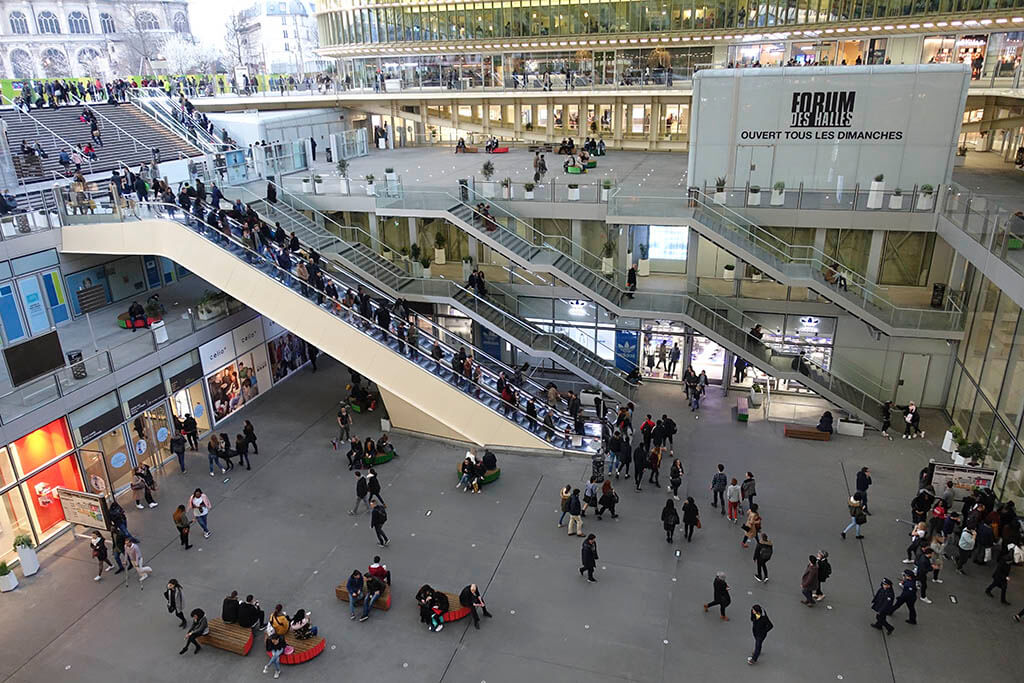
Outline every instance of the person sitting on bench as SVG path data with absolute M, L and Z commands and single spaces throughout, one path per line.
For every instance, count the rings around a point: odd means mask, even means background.
M 825 411 L 820 418 L 816 429 L 821 432 L 825 432 L 831 434 L 833 433 L 833 417 L 830 411 Z
M 318 632 L 318 628 L 310 624 L 310 619 L 311 613 L 303 609 L 299 609 L 292 618 L 290 624 L 290 631 L 295 634 L 295 637 L 300 640 L 305 640 L 316 636 Z
M 366 621 L 369 617 L 373 605 L 381 596 L 386 589 L 386 583 L 371 575 L 366 578 L 366 593 L 363 603 L 363 612 L 359 620 L 361 622 Z
M 468 491 L 475 477 L 476 467 L 475 455 L 472 451 L 468 451 L 462 465 L 462 475 L 455 489 L 463 488 Z
M 242 627 L 254 629 L 264 629 L 266 624 L 264 611 L 260 607 L 259 601 L 254 601 L 254 596 L 250 594 L 245 597 L 245 602 L 239 603 L 238 608 L 237 623 Z
M 223 600 L 222 609 L 222 619 L 225 623 L 232 624 L 237 623 L 239 618 L 239 610 L 240 604 L 237 591 L 232 591 L 230 595 Z
M 363 461 L 366 468 L 372 467 L 373 461 L 377 454 L 376 445 L 372 437 L 367 437 L 363 447 Z
M 391 572 L 388 570 L 386 565 L 382 564 L 380 556 L 373 556 L 373 563 L 369 565 L 367 573 L 368 574 L 384 582 L 390 586 L 391 584 Z
M 455 154 L 458 154 L 461 150 L 462 154 L 467 152 L 466 145 L 464 138 L 460 137 L 457 142 L 455 149 Z
M 569 149 L 567 141 L 564 137 L 559 146 L 557 154 L 569 154 Z
M 434 591 L 431 597 L 430 608 L 431 612 L 429 628 L 433 632 L 440 632 L 443 628 L 443 617 L 449 610 L 450 606 L 448 598 L 444 592 L 438 591 Z
M 392 457 L 397 456 L 393 444 L 391 443 L 387 434 L 383 434 L 376 443 L 376 452 L 382 455 L 392 453 Z
M 368 411 L 370 404 L 370 395 L 368 390 L 360 385 L 356 385 L 351 389 L 349 400 L 352 405 L 359 407 L 360 411 Z
M 434 599 L 434 589 L 426 583 L 417 592 L 415 598 L 420 609 L 420 618 L 421 622 L 431 627 L 431 620 L 433 615 L 432 606 Z
M 496 456 L 491 450 L 485 450 L 484 456 L 482 460 L 482 465 L 485 473 L 497 469 Z
M 589 159 L 589 155 L 586 149 L 581 149 L 579 157 L 580 165 L 583 166 Z
M 350 449 L 346 454 L 348 461 L 350 471 L 355 469 L 361 467 L 363 450 L 362 443 L 358 436 L 353 435 L 350 441 Z
M 475 628 L 479 630 L 479 616 L 476 608 L 480 608 L 485 616 L 489 618 L 493 616 L 488 610 L 484 601 L 480 594 L 476 584 L 471 584 L 463 588 L 460 594 L 460 604 L 470 609 Z
M 354 570 L 350 576 L 346 583 L 346 589 L 349 594 L 350 612 L 350 620 L 356 620 L 356 605 L 364 598 L 364 578 L 362 573 L 358 570 Z
M 141 320 L 141 326 L 148 329 L 148 319 L 145 310 L 142 305 L 135 301 L 133 301 L 128 310 L 129 324 L 133 331 L 135 331 L 137 327 L 136 322 Z

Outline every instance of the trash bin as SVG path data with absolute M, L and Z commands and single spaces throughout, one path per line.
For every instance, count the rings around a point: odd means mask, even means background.
M 151 329 L 156 343 L 160 344 L 168 342 L 168 334 L 163 320 L 154 322 L 151 326 Z
M 469 181 L 468 179 L 459 179 L 458 183 L 459 187 L 460 199 L 461 201 L 465 202 L 469 201 L 469 191 L 468 187 Z
M 69 350 L 66 354 L 68 362 L 71 365 L 72 375 L 75 380 L 83 379 L 87 377 L 87 371 L 86 366 L 83 361 L 83 352 L 80 350 Z
M 940 309 L 944 308 L 944 304 L 946 284 L 942 283 L 933 283 L 933 289 L 930 307 Z
M 592 457 L 592 474 L 595 482 L 600 483 L 604 481 L 604 473 L 605 457 L 603 451 L 597 451 Z

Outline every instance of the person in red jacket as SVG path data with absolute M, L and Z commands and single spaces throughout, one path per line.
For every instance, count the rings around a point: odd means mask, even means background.
M 369 565 L 367 573 L 383 581 L 389 586 L 391 583 L 391 572 L 388 570 L 386 565 L 382 564 L 380 556 L 373 556 L 373 563 Z

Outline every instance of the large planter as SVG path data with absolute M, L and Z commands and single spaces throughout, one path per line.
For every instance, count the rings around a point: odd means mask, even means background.
M 930 193 L 920 193 L 917 198 L 916 209 L 920 211 L 929 211 L 933 208 L 934 202 L 934 194 Z
M 431 268 L 429 267 L 424 267 L 423 270 L 423 277 L 428 279 L 432 277 Z
M 888 203 L 889 210 L 901 210 L 903 205 L 903 195 L 890 195 Z
M 13 571 L 10 573 L 0 577 L 0 592 L 10 592 L 17 588 L 18 584 L 18 579 Z
M 750 406 L 754 407 L 758 407 L 762 405 L 764 396 L 763 392 L 754 391 L 752 387 L 749 393 L 749 400 Z
M 726 280 L 733 280 L 735 276 L 735 270 L 734 266 L 724 266 L 723 269 L 723 273 L 722 278 Z
M 339 190 L 341 194 L 346 195 L 350 194 L 350 182 L 348 178 L 340 178 L 339 183 Z
M 484 181 L 482 184 L 482 193 L 485 198 L 495 198 L 496 184 L 492 181 Z
M 393 261 L 393 252 L 389 249 L 386 248 L 382 250 L 382 257 L 386 260 Z
M 638 264 L 638 276 L 650 276 L 650 259 L 639 259 Z
M 606 275 L 610 275 L 614 273 L 614 257 L 602 257 L 602 273 Z
M 884 181 L 871 181 L 867 202 L 867 208 L 872 209 L 881 209 L 885 190 L 885 185 Z
M 446 265 L 446 254 L 445 249 L 441 248 L 434 248 L 434 262 L 438 265 Z
M 37 554 L 35 548 L 23 547 L 18 547 L 17 551 L 23 576 L 29 576 L 34 575 L 39 569 L 39 563 Z
M 580 197 L 580 190 L 577 186 L 577 188 L 568 188 L 568 201 L 579 201 Z
M 381 418 L 380 421 L 381 427 L 381 431 L 385 433 L 391 431 L 391 424 L 389 418 Z
M 513 190 L 511 186 L 506 186 L 502 185 L 502 196 L 504 200 L 509 200 L 513 198 Z
M 944 435 L 943 441 L 941 447 L 944 451 L 949 453 L 953 453 L 956 447 L 952 432 L 947 430 Z
M 713 195 L 713 199 L 714 203 L 721 205 L 725 205 L 727 198 L 727 193 L 724 191 L 716 191 Z
M 778 191 L 773 189 L 771 192 L 770 205 L 773 206 L 783 206 L 785 202 L 785 190 Z
M 524 192 L 524 196 L 526 200 L 533 200 L 535 195 L 533 190 L 527 190 L 525 191 Z
M 366 194 L 369 196 L 375 196 L 375 184 L 372 182 L 366 182 Z
M 863 437 L 865 426 L 863 422 L 856 420 L 840 419 L 836 424 L 835 430 L 837 434 L 856 437 Z
M 387 141 L 383 138 L 379 138 L 378 141 L 378 149 L 383 150 L 387 149 Z
M 301 180 L 301 193 L 313 193 L 313 181 L 306 179 Z
M 748 192 L 747 204 L 751 206 L 760 206 L 761 202 L 761 192 Z
M 607 202 L 609 198 L 610 189 L 605 188 L 601 188 L 600 193 L 600 200 L 603 202 Z

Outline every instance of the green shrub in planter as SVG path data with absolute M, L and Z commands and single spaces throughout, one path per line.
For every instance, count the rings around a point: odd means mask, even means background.
M 424 255 L 420 260 L 420 264 L 425 268 L 429 268 L 433 258 L 428 255 Z
M 611 189 L 612 185 L 612 181 L 609 179 L 604 179 L 602 182 L 602 188 L 608 190 L 606 189 Z
M 567 185 L 569 189 L 578 189 L 579 187 L 579 185 L 575 183 L 571 183 Z
M 898 197 L 902 195 L 902 189 L 898 187 L 893 190 L 893 196 L 894 196 Z
M 726 181 L 726 177 L 717 177 L 715 181 L 715 187 L 717 192 L 725 192 Z
M 27 534 L 20 534 L 15 537 L 13 541 L 13 548 L 16 552 L 18 548 L 34 548 L 34 542 L 31 536 Z
M 367 174 L 365 177 L 365 181 L 368 183 L 373 183 L 375 178 L 373 174 Z
M 336 167 L 341 177 L 346 178 L 347 176 L 349 163 L 343 159 L 338 161 Z
M 931 195 L 934 191 L 934 187 L 930 184 L 923 184 L 920 189 L 923 194 L 927 195 Z
M 421 253 L 421 247 L 417 244 L 413 244 L 410 249 L 410 256 L 412 261 L 419 261 Z
M 773 186 L 774 191 L 779 192 L 780 192 L 784 191 L 785 187 L 785 183 L 782 181 L 777 181 Z
M 760 186 L 755 185 L 751 185 L 748 191 L 752 194 L 759 194 L 760 192 Z
M 883 182 L 884 180 L 884 174 L 879 174 L 874 177 L 874 181 L 877 182 Z
M 486 161 L 481 168 L 481 174 L 487 182 L 489 182 L 495 171 L 494 164 L 490 161 Z
M 533 192 L 535 187 L 535 184 L 531 182 L 527 183 L 525 183 L 524 186 L 525 191 L 529 192 Z
M 602 247 L 602 256 L 605 258 L 611 258 L 614 256 L 616 247 L 616 242 L 612 240 L 607 240 Z
M 439 231 L 435 233 L 434 243 L 435 249 L 441 249 L 445 248 L 446 244 L 446 236 L 443 232 Z
M 0 561 L 0 576 L 5 576 L 10 574 L 11 570 L 6 562 Z
M 393 174 L 394 172 L 394 168 L 392 167 L 389 167 L 385 168 L 385 173 L 388 174 Z

